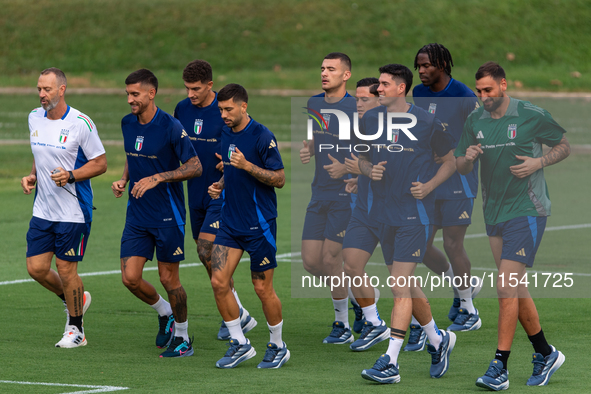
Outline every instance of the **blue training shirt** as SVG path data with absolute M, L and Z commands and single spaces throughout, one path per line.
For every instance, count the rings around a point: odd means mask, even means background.
M 221 117 L 217 99 L 217 92 L 212 103 L 205 107 L 198 107 L 192 104 L 189 98 L 180 101 L 175 108 L 174 115 L 181 123 L 186 131 L 203 167 L 203 172 L 200 177 L 189 179 L 187 182 L 189 207 L 195 209 L 206 209 L 210 206 L 223 204 L 221 199 L 212 200 L 207 191 L 209 186 L 221 178 L 222 173 L 215 168 L 219 161 L 214 153 L 221 154 L 221 139 L 222 129 L 225 125 Z
M 375 146 L 369 152 L 370 160 L 374 165 L 386 160 L 384 175 L 381 181 L 371 181 L 374 198 L 373 206 L 370 215 L 370 219 L 392 226 L 427 225 L 433 222 L 435 196 L 433 192 L 421 200 L 414 198 L 410 190 L 413 182 L 427 183 L 436 174 L 437 168 L 433 159 L 433 151 L 439 156 L 444 156 L 453 148 L 451 138 L 439 120 L 433 115 L 413 104 L 407 112 L 416 116 L 417 124 L 408 130 L 418 139 L 414 142 L 402 131 L 394 132 L 392 141 L 387 140 L 387 110 L 386 106 L 380 106 L 365 113 L 360 122 L 361 132 L 367 135 L 375 134 L 379 126 L 379 114 L 383 113 L 383 134 L 372 144 L 379 145 L 379 149 Z M 408 119 L 395 119 L 395 123 L 408 123 Z M 385 148 L 392 145 L 391 151 Z
M 315 172 L 314 179 L 312 183 L 312 200 L 327 201 L 341 201 L 352 202 L 350 194 L 345 191 L 345 184 L 344 179 L 350 178 L 350 174 L 338 179 L 332 179 L 324 167 L 333 163 L 328 157 L 329 154 L 343 164 L 345 158 L 351 158 L 350 155 L 351 150 L 335 148 L 338 146 L 342 147 L 351 144 L 351 140 L 339 141 L 339 122 L 336 115 L 332 114 L 322 114 L 321 109 L 336 109 L 344 112 L 349 117 L 351 130 L 351 136 L 353 136 L 353 113 L 357 112 L 355 98 L 347 93 L 341 100 L 335 103 L 329 103 L 325 101 L 325 92 L 312 97 L 308 101 L 307 108 L 310 117 L 314 118 L 313 125 L 315 165 Z M 334 149 L 320 151 L 320 144 L 333 145 Z
M 264 184 L 242 169 L 237 169 L 229 163 L 233 151 L 237 148 L 242 152 L 246 160 L 263 169 L 275 171 L 284 168 L 275 137 L 267 127 L 251 119 L 247 126 L 237 133 L 225 125 L 222 131 L 222 155 L 224 163 L 224 179 L 223 202 L 221 214 L 221 222 L 230 229 L 233 235 L 248 235 L 254 232 L 262 232 L 269 236 L 269 222 L 277 217 L 277 201 L 274 187 Z M 275 245 L 275 239 L 271 243 Z
M 129 197 L 126 222 L 139 226 L 150 228 L 181 226 L 185 224 L 185 208 L 183 187 L 182 182 L 163 182 L 154 188 L 147 191 L 141 198 L 137 199 L 130 194 L 135 183 L 144 178 L 159 173 L 175 170 L 196 154 L 187 134 L 178 120 L 158 108 L 154 117 L 150 123 L 143 125 L 139 123 L 136 115 L 128 114 L 123 118 L 121 124 L 130 179 L 128 187 Z
M 463 131 L 464 124 L 468 116 L 478 107 L 478 100 L 473 91 L 464 84 L 452 78 L 446 88 L 439 92 L 433 92 L 429 87 L 422 84 L 415 86 L 413 90 L 413 97 L 416 105 L 433 114 L 440 120 L 449 132 L 453 139 L 453 148 L 457 146 Z M 465 176 L 456 171 L 453 175 L 436 189 L 436 198 L 443 200 L 463 199 L 476 197 L 478 186 L 478 163 L 475 163 L 472 171 Z

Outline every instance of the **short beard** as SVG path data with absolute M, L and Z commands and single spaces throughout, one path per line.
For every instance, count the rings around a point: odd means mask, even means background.
M 53 100 L 54 101 L 50 100 L 49 103 L 44 106 L 42 103 L 42 105 L 43 109 L 48 112 L 52 110 L 58 105 L 59 101 L 59 96 L 55 96 L 57 97 Z

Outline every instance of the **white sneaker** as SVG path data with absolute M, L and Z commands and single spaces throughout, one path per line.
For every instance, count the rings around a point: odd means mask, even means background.
M 92 299 L 91 294 L 87 291 L 84 292 L 83 305 L 83 315 L 85 315 L 91 303 Z M 69 325 L 69 312 L 66 303 L 64 302 L 65 309 L 64 312 L 66 313 L 67 317 L 65 328 L 66 332 Z
M 77 327 L 71 325 L 66 327 L 66 331 L 64 332 L 63 337 L 58 343 L 56 343 L 55 347 L 66 348 L 73 348 L 81 346 L 85 346 L 87 343 L 84 333 L 79 331 Z

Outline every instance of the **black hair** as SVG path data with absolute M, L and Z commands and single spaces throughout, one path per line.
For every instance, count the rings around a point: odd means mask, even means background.
M 56 80 L 58 87 L 58 88 L 62 85 L 66 86 L 67 88 L 67 80 L 65 74 L 62 70 L 59 69 L 54 67 L 51 67 L 44 70 L 39 74 L 42 75 L 47 75 L 52 73 L 56 76 Z
M 441 44 L 435 43 L 431 43 L 422 47 L 417 53 L 415 57 L 414 64 L 415 71 L 418 67 L 418 55 L 422 53 L 426 53 L 428 55 L 430 63 L 439 69 L 443 69 L 447 75 L 451 76 L 451 69 L 453 65 L 453 60 L 451 55 L 449 51 L 446 47 Z
M 330 59 L 328 60 L 334 59 L 338 59 L 346 66 L 347 70 L 351 71 L 351 67 L 352 65 L 351 60 L 348 55 L 345 54 L 340 52 L 333 52 L 326 55 L 324 59 Z
M 248 103 L 248 95 L 246 90 L 242 85 L 232 83 L 225 86 L 219 91 L 217 96 L 218 102 L 233 99 L 234 102 L 243 102 Z
M 389 64 L 379 68 L 380 75 L 385 73 L 391 75 L 393 79 L 395 79 L 401 82 L 405 83 L 406 87 L 405 96 L 409 92 L 412 86 L 413 77 L 413 73 L 409 68 L 403 65 L 399 64 Z
M 495 81 L 499 82 L 506 77 L 504 69 L 496 62 L 489 61 L 480 66 L 475 75 L 475 79 L 478 80 L 488 76 L 492 77 Z
M 378 78 L 372 77 L 367 77 L 369 78 L 364 78 L 358 81 L 356 85 L 356 87 L 365 87 L 365 86 L 369 87 L 376 84 L 379 84 L 379 82 Z
M 213 76 L 212 69 L 211 65 L 206 61 L 197 59 L 191 62 L 187 65 L 183 71 L 183 81 L 191 83 L 198 82 L 207 83 L 213 80 Z
M 128 85 L 139 83 L 143 85 L 148 85 L 154 88 L 157 93 L 158 87 L 158 80 L 154 74 L 150 70 L 146 69 L 140 69 L 133 72 L 125 79 L 125 84 Z

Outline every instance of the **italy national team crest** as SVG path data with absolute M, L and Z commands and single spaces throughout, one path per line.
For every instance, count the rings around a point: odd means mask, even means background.
M 194 130 L 195 134 L 199 135 L 200 134 L 201 134 L 203 126 L 203 120 L 201 119 L 195 119 Z
M 144 138 L 143 136 L 138 136 L 136 139 L 135 147 L 136 151 L 140 151 L 141 150 L 143 146 Z
M 62 129 L 60 134 L 59 141 L 62 144 L 66 143 L 69 134 L 69 130 L 65 129 Z
M 330 115 L 332 114 L 322 114 L 323 117 L 325 121 L 326 128 L 330 127 L 329 126 L 330 120 Z
M 428 112 L 432 114 L 435 114 L 437 105 L 436 103 L 430 103 L 429 107 Z
M 517 124 L 509 124 L 508 127 L 508 138 L 510 139 L 514 139 L 516 136 L 516 132 Z
M 232 160 L 231 159 L 232 153 L 235 151 L 236 145 L 234 144 L 230 144 L 228 152 L 228 159 Z
M 392 132 L 392 138 L 391 142 L 393 143 L 397 143 L 399 138 L 400 129 L 393 129 Z

